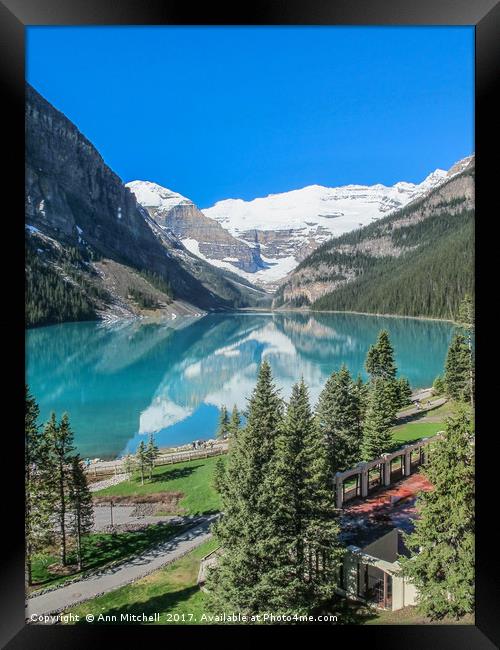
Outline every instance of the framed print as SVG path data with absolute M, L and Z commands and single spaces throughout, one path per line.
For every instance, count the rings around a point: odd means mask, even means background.
M 495 384 L 486 372 L 495 368 L 491 283 L 497 238 L 493 237 L 498 126 L 493 94 L 499 73 L 499 7 L 497 2 L 359 2 L 263 3 L 224 11 L 211 6 L 197 12 L 174 3 L 69 3 L 2 0 L 1 58 L 8 143 L 4 248 L 15 253 L 5 269 L 5 339 L 16 354 L 4 413 L 14 417 L 4 439 L 6 548 L 2 586 L 2 640 L 5 647 L 78 647 L 124 634 L 184 640 L 223 634 L 324 627 L 335 643 L 381 643 L 385 647 L 494 648 L 498 642 L 498 577 L 494 571 Z M 23 412 L 26 433 L 18 435 Z

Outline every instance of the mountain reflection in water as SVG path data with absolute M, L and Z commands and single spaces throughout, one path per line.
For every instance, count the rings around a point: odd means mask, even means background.
M 129 322 L 111 325 L 100 323 L 68 323 L 27 331 L 27 381 L 40 406 L 42 420 L 46 420 L 53 409 L 59 416 L 65 411 L 69 412 L 78 449 L 84 457 L 112 458 L 135 449 L 145 434 L 153 432 L 159 446 L 173 446 L 214 436 L 220 405 L 231 407 L 235 404 L 243 410 L 254 386 L 259 363 L 265 358 L 270 362 L 277 385 L 287 400 L 293 383 L 302 376 L 309 387 L 311 399 L 314 404 L 329 374 L 345 363 L 355 376 L 359 371 L 365 378 L 364 361 L 368 349 L 383 327 L 389 331 L 400 373 L 409 378 L 413 388 L 428 386 L 441 373 L 453 328 L 450 323 L 413 319 L 341 314 L 280 312 L 262 313 L 211 314 L 199 319 L 180 318 L 168 323 Z

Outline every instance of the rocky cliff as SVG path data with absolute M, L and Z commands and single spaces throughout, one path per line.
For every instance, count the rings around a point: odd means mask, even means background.
M 214 264 L 218 261 L 227 262 L 234 267 L 248 273 L 253 273 L 264 267 L 260 254 L 258 245 L 249 245 L 239 239 L 235 238 L 216 221 L 205 216 L 191 200 L 158 184 L 147 181 L 132 181 L 126 185 L 134 194 L 138 202 L 147 210 L 149 215 L 161 228 L 169 230 L 182 241 L 189 250 Z
M 85 316 L 113 314 L 117 316 L 138 314 L 145 310 L 163 309 L 175 313 L 193 313 L 200 310 L 221 309 L 248 304 L 248 294 L 216 268 L 197 276 L 190 272 L 190 263 L 199 268 L 199 260 L 189 253 L 174 235 L 160 238 L 155 234 L 148 214 L 137 202 L 133 194 L 106 164 L 96 149 L 74 124 L 27 84 L 26 92 L 26 173 L 25 215 L 29 253 L 26 263 L 29 281 L 27 303 L 46 315 L 40 319 L 27 317 L 30 324 L 78 318 L 78 311 L 71 308 L 70 302 L 82 303 Z M 59 307 L 47 303 L 59 296 Z

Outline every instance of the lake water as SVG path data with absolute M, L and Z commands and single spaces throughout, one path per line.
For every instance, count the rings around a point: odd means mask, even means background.
M 83 457 L 109 459 L 135 449 L 145 433 L 154 432 L 159 446 L 173 446 L 214 436 L 220 405 L 244 407 L 254 386 L 259 362 L 265 357 L 269 360 L 277 383 L 286 399 L 295 381 L 303 375 L 314 404 L 329 374 L 345 363 L 352 373 L 366 376 L 363 366 L 367 351 L 381 328 L 389 330 L 400 374 L 408 377 L 413 388 L 427 387 L 442 370 L 454 326 L 445 322 L 345 314 L 259 313 L 213 314 L 197 319 L 185 318 L 166 323 L 127 322 L 113 325 L 86 322 L 57 325 L 27 331 L 27 381 L 40 406 L 42 419 L 46 420 L 53 409 L 59 417 L 65 410 L 69 413 L 78 449 Z

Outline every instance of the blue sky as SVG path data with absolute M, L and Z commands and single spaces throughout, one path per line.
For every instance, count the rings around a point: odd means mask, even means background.
M 125 182 L 137 179 L 155 181 L 187 196 L 204 208 L 223 198 L 249 199 L 314 184 L 334 186 L 351 183 L 392 183 L 402 180 L 418 182 L 437 167 L 448 168 L 457 160 L 473 152 L 474 31 L 472 27 L 252 27 L 28 27 L 27 32 L 27 79 L 44 97 L 69 117 L 97 148 L 105 160 Z

